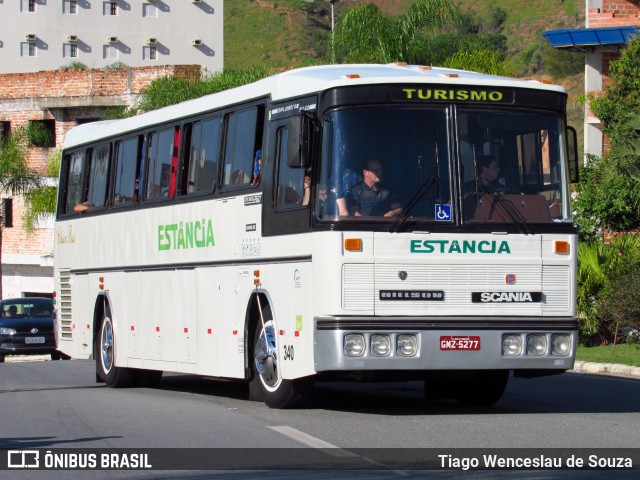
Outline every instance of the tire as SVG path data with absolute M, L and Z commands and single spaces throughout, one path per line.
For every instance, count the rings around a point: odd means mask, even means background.
M 279 409 L 299 407 L 308 399 L 312 385 L 311 379 L 307 378 L 288 380 L 283 379 L 278 364 L 278 353 L 276 349 L 277 334 L 270 307 L 266 305 L 263 309 L 264 331 L 260 320 L 255 328 L 253 344 L 253 378 L 250 385 L 250 399 L 260 398 L 265 404 L 271 408 Z
M 99 334 L 96 339 L 95 351 L 97 380 L 99 378 L 104 380 L 108 387 L 115 388 L 123 388 L 133 386 L 134 374 L 130 369 L 122 367 L 116 367 L 114 363 L 116 343 L 115 335 L 109 307 L 106 304 L 99 330 Z
M 488 406 L 497 402 L 502 396 L 506 388 L 509 377 L 509 370 L 480 370 L 470 372 L 471 375 L 469 379 L 459 384 L 456 394 L 456 399 L 459 403 L 467 405 Z
M 4 355 L 0 355 L 0 363 L 4 363 L 5 361 L 5 357 Z
M 57 351 L 55 351 L 50 354 L 51 358 L 52 361 L 56 361 L 61 360 L 61 353 Z

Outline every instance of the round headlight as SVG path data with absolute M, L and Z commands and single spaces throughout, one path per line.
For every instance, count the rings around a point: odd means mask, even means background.
M 538 356 L 546 354 L 546 338 L 542 335 L 530 335 L 527 340 L 527 354 L 532 355 Z
M 417 352 L 417 338 L 413 335 L 399 335 L 397 338 L 397 352 L 399 355 L 408 357 L 415 356 Z
M 518 335 L 507 335 L 503 337 L 503 352 L 505 355 L 516 356 L 522 354 L 522 338 Z
M 354 357 L 358 357 L 364 355 L 365 349 L 365 341 L 363 336 L 358 334 L 349 334 L 344 336 L 344 351 L 346 355 Z
M 391 350 L 391 346 L 390 337 L 387 335 L 371 335 L 371 352 L 376 356 L 388 356 Z
M 566 335 L 554 335 L 552 338 L 552 355 L 564 356 L 568 355 L 571 347 L 570 337 Z

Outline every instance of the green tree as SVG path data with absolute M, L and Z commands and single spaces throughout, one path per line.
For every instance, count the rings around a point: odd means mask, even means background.
M 271 72 L 267 67 L 255 66 L 244 70 L 227 70 L 209 75 L 200 80 L 191 81 L 175 76 L 162 77 L 154 80 L 142 90 L 137 104 L 131 108 L 120 106 L 110 108 L 106 110 L 103 119 L 114 119 L 123 118 L 158 109 L 182 102 L 254 82 L 268 76 Z
M 13 196 L 27 193 L 41 185 L 42 178 L 36 171 L 28 166 L 27 161 L 27 157 L 29 137 L 27 127 L 25 126 L 17 126 L 10 133 L 0 140 L 0 189 L 4 195 L 9 195 Z M 2 263 L 1 259 L 2 249 L 2 235 L 3 223 L 0 223 L 0 280 L 2 277 Z M 0 298 L 2 298 L 2 282 L 0 281 Z
M 457 5 L 449 0 L 421 0 L 411 5 L 406 14 L 393 18 L 385 16 L 375 4 L 363 4 L 350 9 L 340 18 L 336 28 L 335 39 L 336 59 L 341 63 L 351 62 L 364 63 L 387 63 L 397 61 L 412 62 L 417 52 L 422 49 L 425 34 L 450 26 L 458 26 L 462 24 L 462 16 Z
M 492 27 L 481 27 L 475 19 L 463 16 L 457 4 L 449 0 L 421 0 L 412 4 L 406 13 L 395 17 L 388 17 L 374 4 L 363 4 L 347 10 L 338 22 L 335 38 L 335 52 L 337 61 L 341 63 L 387 63 L 399 61 L 416 64 L 448 66 L 454 68 L 470 69 L 486 73 L 507 75 L 511 71 L 504 65 L 505 39 L 498 31 L 504 19 L 499 16 L 486 24 Z
M 619 59 L 611 63 L 609 74 L 612 82 L 605 87 L 602 95 L 589 98 L 591 110 L 601 120 L 603 132 L 610 137 L 610 151 L 605 155 L 609 157 L 611 168 L 609 178 L 622 174 L 640 181 L 640 38 L 637 37 L 624 48 Z
M 32 232 L 37 222 L 46 220 L 50 216 L 54 215 L 56 206 L 57 196 L 57 182 L 50 182 L 42 181 L 39 186 L 25 193 L 25 212 L 24 219 L 27 232 Z M 47 177 L 57 181 L 59 174 L 61 155 L 61 151 L 57 149 L 50 154 L 47 165 Z

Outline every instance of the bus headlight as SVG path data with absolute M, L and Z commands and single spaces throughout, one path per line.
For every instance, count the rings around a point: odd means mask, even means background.
M 0 334 L 5 335 L 12 335 L 16 334 L 16 330 L 11 328 L 5 327 L 0 327 Z
M 569 336 L 565 335 L 553 335 L 551 341 L 551 349 L 553 355 L 564 356 L 568 355 L 570 350 L 571 344 Z
M 365 349 L 365 340 L 363 336 L 358 334 L 349 334 L 344 336 L 344 351 L 346 355 L 353 357 L 358 357 L 364 355 Z
M 527 339 L 527 354 L 536 356 L 545 355 L 547 346 L 546 338 L 542 335 L 530 335 Z
M 416 355 L 417 351 L 417 338 L 413 335 L 399 335 L 397 338 L 397 345 L 396 349 L 399 356 L 411 357 Z
M 517 335 L 507 335 L 503 337 L 503 343 L 502 341 L 504 355 L 514 356 L 521 355 L 522 351 L 522 340 L 521 336 Z
M 390 339 L 388 335 L 371 335 L 371 353 L 376 356 L 389 356 L 391 349 L 391 343 Z

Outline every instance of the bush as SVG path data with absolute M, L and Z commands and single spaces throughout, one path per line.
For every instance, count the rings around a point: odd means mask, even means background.
M 610 283 L 604 288 L 599 297 L 599 306 L 600 314 L 607 329 L 611 339 L 615 339 L 621 335 L 621 330 L 625 327 L 636 327 L 640 326 L 640 291 L 640 264 L 634 264 L 632 263 L 618 268 L 614 271 Z
M 614 239 L 608 246 L 600 242 L 583 243 L 579 244 L 578 261 L 578 272 L 577 313 L 580 320 L 580 339 L 582 344 L 595 345 L 613 341 L 617 320 L 621 327 L 639 323 L 637 314 L 640 310 L 640 298 L 635 298 L 640 287 L 640 236 L 627 236 Z
M 628 232 L 640 228 L 640 182 L 626 176 L 609 174 L 608 158 L 591 158 L 587 164 L 580 169 L 580 181 L 576 187 L 576 194 L 573 204 L 574 216 L 581 241 L 593 242 L 602 239 L 602 230 L 606 228 L 619 232 Z

